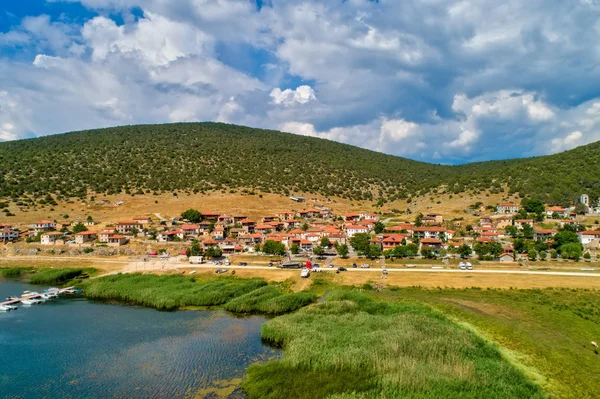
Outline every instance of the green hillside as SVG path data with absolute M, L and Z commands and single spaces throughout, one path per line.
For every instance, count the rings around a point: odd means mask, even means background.
M 200 192 L 223 191 L 280 193 L 286 195 L 296 192 L 316 193 L 359 200 L 386 201 L 439 191 L 459 192 L 502 191 L 504 183 L 508 183 L 511 191 L 558 203 L 573 201 L 582 190 L 593 196 L 599 194 L 600 164 L 596 162 L 600 154 L 599 143 L 593 144 L 556 155 L 520 160 L 498 161 L 455 166 L 434 165 L 383 154 L 327 140 L 247 127 L 215 123 L 186 123 L 179 124 L 127 126 L 54 135 L 39 138 L 0 143 L 0 197 L 34 201 L 49 193 L 62 197 L 84 197 L 98 193 L 112 194 L 122 192 L 133 194 L 167 192 Z

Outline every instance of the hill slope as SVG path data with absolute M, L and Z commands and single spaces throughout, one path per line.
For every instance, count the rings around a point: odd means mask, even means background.
M 187 123 L 180 124 L 128 126 L 70 133 L 17 141 L 0 143 L 0 197 L 24 198 L 29 196 L 41 197 L 48 193 L 55 193 L 63 197 L 84 197 L 91 193 L 131 193 L 171 191 L 209 192 L 215 190 L 243 190 L 289 194 L 295 192 L 317 193 L 359 200 L 391 200 L 424 194 L 436 190 L 454 192 L 489 190 L 501 191 L 506 183 L 512 191 L 558 203 L 572 201 L 583 191 L 593 195 L 599 195 L 600 163 L 600 144 L 596 143 L 552 156 L 451 166 L 434 165 L 383 154 L 327 140 L 272 131 L 217 123 Z

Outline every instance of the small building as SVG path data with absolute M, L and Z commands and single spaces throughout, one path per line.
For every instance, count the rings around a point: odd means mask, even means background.
M 513 255 L 514 254 L 507 253 L 505 252 L 499 256 L 499 261 L 502 262 L 513 262 L 515 261 Z
M 63 233 L 59 232 L 47 232 L 41 234 L 41 242 L 40 240 L 41 245 L 55 245 L 64 235 Z
M 350 225 L 345 227 L 345 232 L 347 237 L 350 238 L 359 233 L 369 233 L 369 229 L 367 226 L 357 225 Z
M 557 217 L 564 218 L 568 217 L 569 213 L 570 212 L 566 209 L 562 207 L 558 207 L 554 206 L 556 207 L 547 207 L 545 213 L 547 218 L 552 218 L 555 213 L 559 215 Z
M 108 239 L 108 245 L 113 246 L 119 246 L 124 245 L 128 242 L 128 238 L 122 235 L 114 234 L 116 235 L 111 235 Z
M 85 232 L 80 232 L 75 234 L 75 243 L 80 245 L 89 242 L 96 240 L 98 237 L 97 233 L 89 231 L 83 231 Z
M 519 219 L 514 221 L 514 226 L 520 229 L 521 229 L 526 225 L 530 225 L 528 226 L 533 227 L 534 221 L 533 219 Z
M 218 240 L 220 240 L 224 239 L 225 235 L 225 231 L 223 227 L 219 226 L 215 227 L 212 233 L 213 233 L 213 237 Z
M 420 240 L 421 247 L 427 247 L 435 249 L 438 249 L 442 247 L 442 240 L 435 238 L 424 238 Z
M 12 228 L 8 227 L 4 227 L 0 229 L 0 242 L 9 242 L 17 240 L 19 237 L 19 232 L 12 229 Z
M 291 211 L 279 211 L 274 215 L 282 221 L 286 220 L 293 219 L 295 215 L 295 212 Z
M 115 231 L 110 229 L 106 229 L 99 234 L 98 241 L 102 243 L 108 243 L 111 236 L 115 235 Z
M 134 221 L 143 226 L 146 226 L 151 224 L 152 222 L 151 218 L 147 216 L 140 216 L 138 217 L 134 217 L 133 220 Z
M 497 213 L 504 214 L 511 214 L 518 213 L 519 209 L 519 205 L 512 203 L 504 203 L 497 206 Z
M 545 241 L 552 238 L 557 232 L 557 230 L 553 229 L 535 229 L 534 232 L 534 239 L 538 241 Z
M 169 242 L 175 240 L 176 237 L 178 237 L 178 230 L 173 230 L 169 231 L 164 231 L 157 234 L 156 238 L 158 242 Z M 183 231 L 179 229 L 179 232 L 183 233 Z
M 595 231 L 583 231 L 578 233 L 579 238 L 581 243 L 584 245 L 589 245 L 594 243 L 598 243 L 600 239 L 600 231 L 599 231 L 593 230 Z
M 214 221 L 217 222 L 220 215 L 219 213 L 211 212 L 202 212 L 202 218 L 205 220 Z
M 40 232 L 55 230 L 57 225 L 56 222 L 55 222 L 48 220 L 42 220 L 33 224 L 32 227 L 36 234 Z
M 115 227 L 115 229 L 118 233 L 123 234 L 133 234 L 131 233 L 136 230 L 139 232 L 144 227 L 136 221 L 130 220 L 132 221 L 119 221 Z

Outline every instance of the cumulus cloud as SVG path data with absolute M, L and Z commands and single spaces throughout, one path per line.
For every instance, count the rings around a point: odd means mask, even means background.
M 294 90 L 288 88 L 282 91 L 280 88 L 276 88 L 271 91 L 270 96 L 275 104 L 287 106 L 292 106 L 296 104 L 300 104 L 303 105 L 316 100 L 315 92 L 309 85 L 303 85 L 298 87 Z
M 462 0 L 382 2 L 357 1 L 273 0 L 259 6 L 248 0 L 72 0 L 97 13 L 93 16 L 34 13 L 0 33 L 0 73 L 11 78 L 0 80 L 0 140 L 125 123 L 212 120 L 273 128 L 340 141 L 375 150 L 425 160 L 459 162 L 551 153 L 600 139 L 600 70 L 588 66 L 600 64 L 600 53 L 596 49 L 599 7 L 592 2 L 492 1 L 467 2 Z

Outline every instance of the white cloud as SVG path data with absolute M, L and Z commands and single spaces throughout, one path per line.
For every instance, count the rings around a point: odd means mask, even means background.
M 287 107 L 292 106 L 296 104 L 306 104 L 312 101 L 316 101 L 316 96 L 314 90 L 310 86 L 306 85 L 298 86 L 295 90 L 289 89 L 282 90 L 278 88 L 273 89 L 270 94 L 274 104 L 283 105 Z
M 583 134 L 579 131 L 575 131 L 568 134 L 567 136 L 553 139 L 552 144 L 557 151 L 566 150 L 573 148 L 578 145 L 583 137 Z

